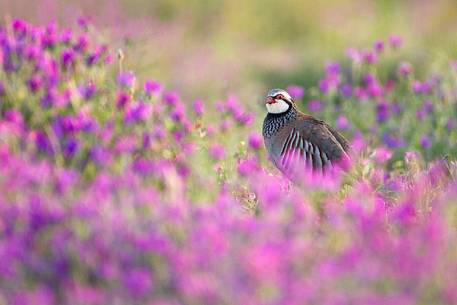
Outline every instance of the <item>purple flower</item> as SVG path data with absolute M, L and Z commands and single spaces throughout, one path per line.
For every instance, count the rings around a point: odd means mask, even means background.
M 238 121 L 237 122 L 243 125 L 247 126 L 251 125 L 254 121 L 254 117 L 255 117 L 254 113 L 250 112 L 244 112 L 234 118 Z
M 360 63 L 362 60 L 362 56 L 359 50 L 358 50 L 354 48 L 350 48 L 346 50 L 346 56 L 350 59 L 355 63 Z
M 379 147 L 375 149 L 372 155 L 375 160 L 380 163 L 384 163 L 389 160 L 392 156 L 393 155 L 392 151 L 384 147 Z
M 71 49 L 66 49 L 62 51 L 61 58 L 61 66 L 64 68 L 62 69 L 67 69 L 72 68 L 75 62 L 74 53 L 75 52 Z
M 343 115 L 339 115 L 336 121 L 336 125 L 338 129 L 344 130 L 348 129 L 350 126 L 349 122 L 345 116 Z
M 120 109 L 124 109 L 125 108 L 128 103 L 129 105 L 130 99 L 130 95 L 127 93 L 123 91 L 119 91 L 117 94 L 116 102 L 116 106 Z
M 88 18 L 80 16 L 80 17 L 77 18 L 77 23 L 80 28 L 86 31 L 87 31 L 89 23 Z
M 58 92 L 56 88 L 50 87 L 52 88 L 48 88 L 42 97 L 40 101 L 41 101 L 41 106 L 45 108 L 48 108 L 52 106 L 62 107 L 66 105 L 70 100 L 71 99 L 63 97 L 59 92 Z
M 379 101 L 376 107 L 376 114 L 377 120 L 379 123 L 384 122 L 389 118 L 389 104 L 385 101 Z
M 228 97 L 225 103 L 225 109 L 230 112 L 232 113 L 232 115 L 236 116 L 237 113 L 241 113 L 241 108 L 236 97 L 232 95 Z
M 72 30 L 70 29 L 64 29 L 60 34 L 59 39 L 61 43 L 65 45 L 69 45 L 73 36 L 72 34 Z
M 146 121 L 150 116 L 152 113 L 152 106 L 151 104 L 140 101 L 138 102 L 129 104 L 126 109 L 125 116 L 124 114 L 124 119 L 125 123 L 134 123 L 142 121 Z
M 314 112 L 318 111 L 322 109 L 322 102 L 318 100 L 310 100 L 307 105 L 307 107 L 310 112 Z
M 204 105 L 203 100 L 199 99 L 198 99 L 194 101 L 193 105 L 193 109 L 196 115 L 200 117 L 201 116 L 203 115 L 204 111 Z
M 345 98 L 350 98 L 352 95 L 352 88 L 350 84 L 345 84 L 340 87 L 340 91 L 341 95 Z
M 248 146 L 254 150 L 258 150 L 261 146 L 263 141 L 261 135 L 255 132 L 251 133 L 250 133 L 248 137 Z
M 169 91 L 169 92 L 164 93 L 163 97 L 163 101 L 168 105 L 174 105 L 180 100 L 179 95 L 178 93 L 173 91 Z
M 147 95 L 157 94 L 161 91 L 161 87 L 160 83 L 154 80 L 146 80 L 144 84 L 144 90 Z
M 77 39 L 77 41 L 73 48 L 74 48 L 74 50 L 80 53 L 85 53 L 87 50 L 89 45 L 89 41 L 86 35 L 80 35 Z
M 118 84 L 122 87 L 130 88 L 134 87 L 136 79 L 136 78 L 133 72 L 129 71 L 127 71 L 119 73 L 117 80 Z
M 391 35 L 389 38 L 389 42 L 390 46 L 394 49 L 398 48 L 402 45 L 403 39 L 399 36 L 395 35 Z
M 423 93 L 423 87 L 421 82 L 417 80 L 414 80 L 412 83 L 412 90 L 416 93 Z
M 97 63 L 104 54 L 105 56 L 105 64 L 108 64 L 109 62 L 109 54 L 107 54 L 108 47 L 105 45 L 100 45 L 93 51 L 88 54 L 86 58 L 86 65 L 89 67 Z
M 384 50 L 384 42 L 381 40 L 376 40 L 374 43 L 374 50 L 378 53 L 382 53 Z
M 127 271 L 123 279 L 123 283 L 129 294 L 135 299 L 141 299 L 148 295 L 151 295 L 153 292 L 153 282 L 151 277 L 151 273 L 146 269 L 134 269 L 136 270 Z
M 412 67 L 410 63 L 406 62 L 401 62 L 398 69 L 398 73 L 402 75 L 409 75 L 412 71 Z
M 65 157 L 68 158 L 72 158 L 76 153 L 78 149 L 78 142 L 76 139 L 70 138 L 65 144 L 63 148 L 63 152 Z
M 96 91 L 97 90 L 95 84 L 91 82 L 86 85 L 82 85 L 78 87 L 78 90 L 80 94 L 85 100 L 89 100 L 92 98 Z
M 183 120 L 185 113 L 185 109 L 183 104 L 181 103 L 176 103 L 170 113 L 170 115 L 171 119 L 177 122 L 181 122 Z
M 376 63 L 378 59 L 377 54 L 371 51 L 365 51 L 363 54 L 363 58 L 364 62 L 368 64 L 372 64 Z
M 424 135 L 420 140 L 420 145 L 425 149 L 426 149 L 430 148 L 431 144 L 431 142 L 428 136 Z
M 41 152 L 51 154 L 53 153 L 53 151 L 51 143 L 49 139 L 45 133 L 40 131 L 38 131 L 33 134 L 33 135 L 35 142 L 36 147 L 39 152 Z
M 50 22 L 52 23 L 49 23 L 44 32 L 41 36 L 41 44 L 44 49 L 49 48 L 47 49 L 52 49 L 55 45 L 57 41 L 57 27 L 55 22 Z
M 15 36 L 18 40 L 22 40 L 27 34 L 28 28 L 28 24 L 24 21 L 20 19 L 15 19 L 12 24 L 13 31 Z
M 34 74 L 28 81 L 27 83 L 30 90 L 33 93 L 37 92 L 40 89 L 42 85 L 42 79 L 40 75 Z
M 23 125 L 24 121 L 23 117 L 21 112 L 15 109 L 10 109 L 4 112 L 4 119 L 9 122 L 11 122 L 17 125 Z
M 446 123 L 446 128 L 449 130 L 453 130 L 455 127 L 456 126 L 455 121 L 453 118 L 449 118 Z
M 423 110 L 425 109 L 418 109 L 416 113 L 416 118 L 420 121 L 421 121 L 425 118 L 426 114 L 427 113 Z
M 252 157 L 250 158 L 238 160 L 237 170 L 239 174 L 240 175 L 245 177 L 256 173 L 260 168 L 258 164 L 257 159 L 256 157 Z
M 337 62 L 328 62 L 326 65 L 325 70 L 327 75 L 329 75 L 340 74 L 341 70 L 341 67 L 339 63 Z
M 223 146 L 219 144 L 215 143 L 215 144 L 210 145 L 209 150 L 208 150 L 211 157 L 212 158 L 217 161 L 218 161 L 224 158 L 225 154 L 225 151 Z
M 371 73 L 368 73 L 364 74 L 362 79 L 365 85 L 368 86 L 372 84 L 377 82 L 375 75 L 374 75 Z
M 385 132 L 382 137 L 383 142 L 390 148 L 393 149 L 399 148 L 405 145 L 405 144 L 404 140 L 399 137 L 392 134 L 388 132 Z
M 423 108 L 426 113 L 429 113 L 434 111 L 434 105 L 432 101 L 430 100 L 426 100 L 425 102 L 424 100 Z
M 373 82 L 367 87 L 367 91 L 369 95 L 369 96 L 373 97 L 377 97 L 382 95 L 383 93 L 383 89 L 379 83 L 377 82 Z
M 304 88 L 300 86 L 296 85 L 291 85 L 286 88 L 286 89 L 294 99 L 297 100 L 301 99 L 304 95 Z

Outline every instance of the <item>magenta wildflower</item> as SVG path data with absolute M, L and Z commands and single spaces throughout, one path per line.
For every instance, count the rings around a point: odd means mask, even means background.
M 384 42 L 381 40 L 376 40 L 374 43 L 374 50 L 378 53 L 382 53 L 384 50 Z
M 250 158 L 238 160 L 237 170 L 240 175 L 245 177 L 256 173 L 260 168 L 260 167 L 257 161 L 257 158 L 253 157 Z
M 363 59 L 365 63 L 369 64 L 373 64 L 377 62 L 378 58 L 377 54 L 370 50 L 363 52 Z
M 181 103 L 176 103 L 170 113 L 170 117 L 173 118 L 171 119 L 177 122 L 181 122 L 183 120 L 185 113 L 185 109 L 183 104 Z
M 38 91 L 41 88 L 42 84 L 42 79 L 40 75 L 34 74 L 28 81 L 28 86 L 31 92 L 34 93 Z
M 234 115 L 237 113 L 241 113 L 241 109 L 237 99 L 235 96 L 232 95 L 228 97 L 225 103 L 225 109 L 230 112 Z
M 15 37 L 19 40 L 20 40 L 26 37 L 28 30 L 28 24 L 24 21 L 20 19 L 16 19 L 12 22 L 12 26 Z
M 198 99 L 194 101 L 193 105 L 193 109 L 196 115 L 200 117 L 201 116 L 203 115 L 204 111 L 204 105 L 203 100 L 199 99 Z
M 146 80 L 144 84 L 144 90 L 147 95 L 157 94 L 161 91 L 161 87 L 160 83 L 154 80 Z
M 220 125 L 220 127 L 221 131 L 228 131 L 231 127 L 233 125 L 233 121 L 228 118 L 224 119 L 223 119 Z
M 336 121 L 336 124 L 337 128 L 342 129 L 340 130 L 345 130 L 349 128 L 350 126 L 348 119 L 343 115 L 339 115 Z
M 241 113 L 238 117 L 237 115 L 236 119 L 240 124 L 248 126 L 251 125 L 254 121 L 254 117 L 255 117 L 254 113 L 250 112 L 243 112 L 245 113 Z
M 163 101 L 168 105 L 175 105 L 180 99 L 179 95 L 177 92 L 171 91 L 167 91 L 169 92 L 164 93 L 163 97 Z
M 377 103 L 376 109 L 376 113 L 377 121 L 381 123 L 381 122 L 385 122 L 389 117 L 389 104 L 385 101 L 381 101 Z
M 133 88 L 135 84 L 136 78 L 133 72 L 129 71 L 127 71 L 119 73 L 117 80 L 118 84 L 122 87 L 131 88 Z
M 446 123 L 446 128 L 449 130 L 453 130 L 455 128 L 456 124 L 454 119 L 453 118 L 449 118 Z
M 403 41 L 403 39 L 399 36 L 395 35 L 391 35 L 389 38 L 389 43 L 391 47 L 395 49 L 400 47 L 402 45 Z
M 354 48 L 350 48 L 346 50 L 346 56 L 350 59 L 355 63 L 360 63 L 362 60 L 362 56 L 359 50 L 358 50 Z
M 85 35 L 80 35 L 77 39 L 77 40 L 74 46 L 73 47 L 76 52 L 82 53 L 86 53 L 87 50 L 89 45 L 89 41 L 87 36 Z
M 125 112 L 124 119 L 125 123 L 136 123 L 142 121 L 146 121 L 150 116 L 152 112 L 152 106 L 151 104 L 140 101 L 134 103 L 130 103 L 127 107 Z
M 300 100 L 304 95 L 304 89 L 302 86 L 294 85 L 289 85 L 286 89 L 286 91 L 290 93 L 293 99 L 294 98 L 296 100 Z
M 345 84 L 340 87 L 340 92 L 343 97 L 348 98 L 352 96 L 352 89 L 351 85 L 347 84 Z
M 116 106 L 120 109 L 124 109 L 126 106 L 130 101 L 130 95 L 127 93 L 123 91 L 119 91 L 117 94 L 116 102 Z
M 254 150 L 258 150 L 261 146 L 263 141 L 261 135 L 255 132 L 251 133 L 250 133 L 248 137 L 248 144 L 250 148 Z
M 341 71 L 341 67 L 339 63 L 337 62 L 328 62 L 325 67 L 326 74 L 331 74 L 329 75 L 335 74 L 339 74 Z
M 402 75 L 409 75 L 412 71 L 412 67 L 410 63 L 406 62 L 401 62 L 398 69 L 398 73 Z
M 62 69 L 67 69 L 72 68 L 75 62 L 74 54 L 73 50 L 69 49 L 66 49 L 62 51 L 61 58 L 61 66 L 64 68 Z
M 393 155 L 392 151 L 384 147 L 377 147 L 379 148 L 375 149 L 372 155 L 375 160 L 380 163 L 384 163 L 389 160 L 392 156 Z
M 88 28 L 89 23 L 88 18 L 80 16 L 80 17 L 77 18 L 77 23 L 80 28 L 86 31 Z
M 219 144 L 215 143 L 215 144 L 210 145 L 209 150 L 208 150 L 211 157 L 212 158 L 217 161 L 218 161 L 224 158 L 225 154 L 225 150 L 223 146 Z
M 318 100 L 310 100 L 307 105 L 308 110 L 311 112 L 315 112 L 321 110 L 323 106 L 322 107 L 322 102 Z
M 71 29 L 66 29 L 62 31 L 59 36 L 59 40 L 62 44 L 67 45 L 69 45 L 70 44 L 73 37 L 73 34 Z
M 431 144 L 430 138 L 428 136 L 424 135 L 420 140 L 420 145 L 425 149 L 426 149 L 430 148 Z
M 82 85 L 78 87 L 78 90 L 81 96 L 86 100 L 90 100 L 96 92 L 96 87 L 94 83 L 91 82 L 85 85 Z

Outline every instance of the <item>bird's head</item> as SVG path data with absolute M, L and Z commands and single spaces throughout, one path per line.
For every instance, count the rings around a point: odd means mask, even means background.
M 266 107 L 269 113 L 276 114 L 284 113 L 294 106 L 294 102 L 292 98 L 289 93 L 284 90 L 280 89 L 273 89 L 268 92 L 265 103 L 266 103 Z

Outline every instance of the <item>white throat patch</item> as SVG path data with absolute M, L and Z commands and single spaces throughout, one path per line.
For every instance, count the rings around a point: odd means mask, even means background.
M 269 113 L 277 114 L 286 112 L 289 108 L 290 107 L 288 103 L 283 100 L 280 100 L 275 103 L 271 104 L 266 103 L 266 107 Z

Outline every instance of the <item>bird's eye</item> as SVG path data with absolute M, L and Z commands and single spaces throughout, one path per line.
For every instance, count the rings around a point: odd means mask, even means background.
M 275 96 L 275 99 L 283 99 L 284 98 L 282 94 L 279 94 Z

